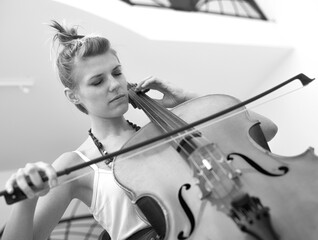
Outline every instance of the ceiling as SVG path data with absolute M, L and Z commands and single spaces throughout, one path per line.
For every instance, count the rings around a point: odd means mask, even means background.
M 244 98 L 252 93 L 266 76 L 282 62 L 291 51 L 290 47 L 281 46 L 246 44 L 236 43 L 234 38 L 231 43 L 204 41 L 197 41 L 177 40 L 175 35 L 174 40 L 152 39 L 143 35 L 142 31 L 129 30 L 128 26 L 97 14 L 57 2 L 46 0 L 18 1 L 2 0 L 0 4 L 0 24 L 1 28 L 0 49 L 0 81 L 13 81 L 17 79 L 33 79 L 35 84 L 26 95 L 19 88 L 9 87 L 0 87 L 0 106 L 1 116 L 0 120 L 1 164 L 0 170 L 15 169 L 23 166 L 28 162 L 42 161 L 51 162 L 64 152 L 73 150 L 86 138 L 89 124 L 85 116 L 67 101 L 63 93 L 63 89 L 54 70 L 54 62 L 50 56 L 52 52 L 51 43 L 53 33 L 47 25 L 52 18 L 60 21 L 65 19 L 68 23 L 81 25 L 80 32 L 84 33 L 97 32 L 109 38 L 118 52 L 128 79 L 132 82 L 136 82 L 150 75 L 154 75 L 172 82 L 189 90 L 203 94 L 214 93 L 226 93 L 240 98 Z M 142 125 L 148 121 L 141 112 L 130 110 L 127 115 L 129 119 Z

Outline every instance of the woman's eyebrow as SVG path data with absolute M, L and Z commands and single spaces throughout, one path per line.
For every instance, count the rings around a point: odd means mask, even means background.
M 92 76 L 87 80 L 90 81 L 96 78 L 103 76 L 103 74 L 97 74 Z
M 121 67 L 120 63 L 119 65 L 115 66 L 113 70 L 117 70 L 117 69 L 121 68 Z

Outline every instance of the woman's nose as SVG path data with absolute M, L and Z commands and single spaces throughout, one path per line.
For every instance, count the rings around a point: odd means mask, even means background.
M 120 85 L 119 81 L 113 77 L 111 77 L 113 76 L 109 77 L 110 84 L 109 89 L 109 91 L 113 92 L 114 91 L 119 90 L 117 89 L 121 86 Z

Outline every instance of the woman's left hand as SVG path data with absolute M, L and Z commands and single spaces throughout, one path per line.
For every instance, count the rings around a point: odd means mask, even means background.
M 155 77 L 151 76 L 150 76 L 138 83 L 136 87 L 136 91 L 145 91 L 149 89 L 152 89 L 157 90 L 163 94 L 163 95 L 162 99 L 156 99 L 157 102 L 161 104 L 165 107 L 168 108 L 172 108 L 186 101 L 196 97 L 196 94 L 191 93 L 184 90 L 180 88 L 175 86 L 169 82 L 165 81 L 163 81 Z

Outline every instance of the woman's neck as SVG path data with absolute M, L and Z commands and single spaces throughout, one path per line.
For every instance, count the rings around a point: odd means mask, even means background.
M 92 118 L 91 125 L 91 130 L 98 139 L 103 140 L 101 139 L 106 139 L 112 136 L 120 136 L 125 132 L 128 130 L 131 130 L 131 128 L 127 123 L 124 117 L 121 117 L 117 118 L 106 119 L 96 118 Z

